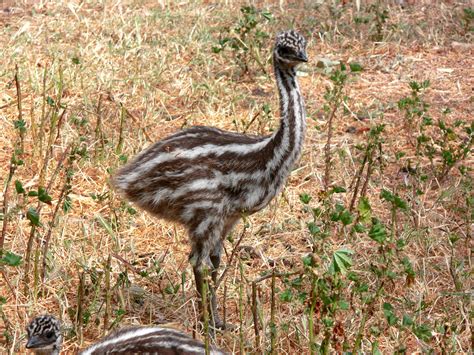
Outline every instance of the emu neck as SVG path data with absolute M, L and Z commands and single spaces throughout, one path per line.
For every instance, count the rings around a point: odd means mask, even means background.
M 54 349 L 38 349 L 33 351 L 34 354 L 37 355 L 59 355 L 61 350 L 56 347 L 52 348 Z
M 280 98 L 280 127 L 273 135 L 270 143 L 273 150 L 273 159 L 270 160 L 267 166 L 268 171 L 277 191 L 285 181 L 295 161 L 300 157 L 306 128 L 304 104 L 297 81 L 295 68 L 286 66 L 278 63 L 274 57 L 274 68 L 276 80 Z

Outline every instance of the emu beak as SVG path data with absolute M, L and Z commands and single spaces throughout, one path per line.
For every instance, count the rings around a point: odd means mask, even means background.
M 32 349 L 40 347 L 43 345 L 44 345 L 42 339 L 36 336 L 32 336 L 28 341 L 26 345 L 27 350 L 28 349 Z
M 308 58 L 305 52 L 299 52 L 297 56 L 297 59 L 301 61 L 302 62 L 308 62 Z

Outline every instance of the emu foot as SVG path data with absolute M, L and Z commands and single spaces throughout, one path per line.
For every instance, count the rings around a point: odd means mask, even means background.
M 222 321 L 219 316 L 214 316 L 214 319 L 211 319 L 209 322 L 209 326 L 210 328 L 214 328 L 215 330 L 226 331 L 234 331 L 238 329 L 238 326 L 235 325 L 227 322 Z
M 239 327 L 236 325 L 232 324 L 228 322 L 224 322 L 219 318 L 218 318 L 214 320 L 210 319 L 208 322 L 208 327 L 210 337 L 214 337 L 216 332 L 228 331 L 232 332 L 236 331 Z M 201 320 L 198 322 L 197 329 L 199 332 L 204 333 L 205 329 L 204 321 L 201 317 Z
M 216 330 L 227 331 L 234 332 L 234 331 L 238 330 L 239 327 L 238 326 L 227 322 L 223 322 L 221 319 L 215 321 L 215 324 L 212 324 L 211 327 L 215 327 Z

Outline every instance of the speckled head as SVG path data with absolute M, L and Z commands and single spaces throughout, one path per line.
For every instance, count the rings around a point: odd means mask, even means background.
M 43 315 L 35 318 L 30 322 L 26 329 L 28 334 L 26 348 L 31 350 L 36 353 L 41 354 L 59 354 L 62 342 L 62 336 L 60 328 L 60 322 L 51 315 Z
M 287 65 L 292 66 L 296 65 L 302 62 L 307 62 L 308 60 L 306 52 L 306 47 L 307 43 L 304 37 L 299 33 L 294 30 L 290 30 L 281 32 L 277 35 L 275 45 L 274 54 L 274 58 L 283 65 L 283 63 Z

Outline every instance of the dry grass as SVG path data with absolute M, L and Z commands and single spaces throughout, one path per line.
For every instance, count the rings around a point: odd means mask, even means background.
M 24 288 L 25 267 L 1 267 L 0 296 L 5 298 L 0 351 L 15 353 L 24 351 L 25 324 L 35 315 L 47 312 L 61 317 L 67 331 L 64 350 L 69 353 L 94 341 L 112 326 L 169 322 L 191 333 L 197 317 L 192 273 L 187 261 L 188 248 L 184 229 L 133 211 L 110 189 L 109 174 L 146 145 L 188 125 L 203 124 L 231 130 L 242 129 L 268 102 L 275 113 L 278 107 L 273 79 L 261 74 L 242 76 L 230 55 L 212 54 L 211 47 L 216 44 L 222 29 L 235 23 L 241 3 L 233 2 L 227 5 L 198 2 L 114 1 L 100 2 L 52 1 L 7 3 L 0 17 L 0 123 L 0 179 L 5 187 L 14 146 L 19 136 L 12 123 L 18 118 L 14 65 L 18 65 L 22 96 L 22 113 L 28 128 L 24 141 L 23 166 L 18 167 L 12 181 L 20 180 L 27 191 L 48 184 L 66 148 L 78 143 L 88 154 L 72 163 L 71 212 L 58 211 L 52 231 L 45 279 L 36 276 L 33 259 L 29 284 Z M 357 11 L 349 4 L 340 17 L 329 16 L 329 4 L 311 11 L 311 2 L 260 2 L 259 6 L 269 8 L 277 19 L 265 28 L 270 34 L 294 24 L 308 36 L 310 63 L 300 81 L 307 102 L 308 130 L 304 155 L 282 194 L 267 209 L 249 218 L 240 261 L 234 262 L 225 279 L 227 321 L 239 324 L 239 304 L 243 305 L 242 335 L 248 352 L 259 352 L 269 347 L 270 279 L 259 283 L 262 348 L 256 349 L 249 298 L 251 281 L 275 267 L 279 273 L 301 269 L 301 258 L 310 251 L 307 214 L 303 213 L 298 194 L 306 192 L 316 201 L 323 184 L 325 131 L 325 118 L 321 110 L 324 89 L 331 81 L 316 68 L 317 57 L 361 63 L 365 70 L 347 85 L 347 112 L 338 111 L 334 141 L 334 184 L 348 187 L 356 171 L 358 153 L 354 146 L 365 141 L 369 125 L 382 122 L 386 124 L 385 144 L 386 164 L 383 175 L 377 170 L 367 189 L 374 213 L 384 220 L 390 213 L 378 197 L 381 188 L 399 188 L 404 194 L 400 166 L 412 157 L 408 137 L 414 132 L 405 132 L 396 102 L 409 93 L 408 81 L 430 79 L 431 87 L 424 96 L 435 119 L 446 106 L 453 111 L 451 119 L 473 120 L 474 65 L 472 39 L 464 32 L 460 20 L 464 2 L 427 2 L 402 9 L 390 6 L 389 24 L 398 24 L 397 28 L 384 27 L 384 42 L 369 41 L 368 34 L 374 31 L 372 22 L 355 27 L 353 19 Z M 465 222 L 455 207 L 461 203 L 459 191 L 460 176 L 453 171 L 445 181 L 427 191 L 418 207 L 419 227 L 413 228 L 408 217 L 402 217 L 398 233 L 410 242 L 404 251 L 416 270 L 416 278 L 410 286 L 398 277 L 385 291 L 366 324 L 361 350 L 368 352 L 376 339 L 382 352 L 392 352 L 403 343 L 409 352 L 420 352 L 432 347 L 437 353 L 447 337 L 452 352 L 468 352 L 471 344 L 471 315 L 466 295 L 471 291 L 472 221 Z M 276 300 L 277 354 L 308 352 L 308 318 L 301 303 Z M 26 202 L 10 183 L 9 214 L 4 249 L 25 257 L 31 226 L 24 213 L 34 202 Z M 401 310 L 415 310 L 416 320 L 432 325 L 433 339 L 427 343 L 387 326 L 382 310 L 383 301 L 399 304 Z M 374 241 L 361 235 L 349 240 L 342 233 L 331 236 L 332 251 L 344 246 L 354 250 L 354 270 L 367 273 L 378 247 Z M 62 169 L 51 187 L 52 204 L 41 207 L 42 226 L 37 229 L 33 246 L 38 258 L 66 177 Z M 54 112 L 54 105 L 44 104 L 47 96 L 67 107 L 59 123 L 52 147 L 48 147 L 49 121 L 41 132 L 41 117 Z M 338 316 L 344 327 L 344 339 L 352 344 L 360 322 L 361 310 L 356 308 Z M 240 353 L 240 334 L 226 333 L 217 336 L 217 344 L 229 351 Z M 249 130 L 258 133 L 267 133 L 278 125 L 276 114 L 266 121 L 259 115 Z M 462 289 L 456 289 L 451 275 L 453 261 L 463 282 Z M 456 231 L 463 241 L 451 248 L 447 237 Z M 402 163 L 395 160 L 392 155 L 399 150 L 408 152 Z M 456 327 L 446 336 L 439 331 L 447 323 Z M 111 287 L 106 291 L 109 256 Z M 75 321 L 76 312 L 82 312 L 85 323 Z M 233 234 L 236 241 L 242 231 L 242 223 Z M 470 153 L 465 164 L 472 167 L 474 162 Z M 232 243 L 226 244 L 226 255 L 232 253 Z M 240 263 L 247 282 L 242 282 Z M 39 173 L 48 163 L 44 177 Z M 277 279 L 277 288 L 285 288 Z

